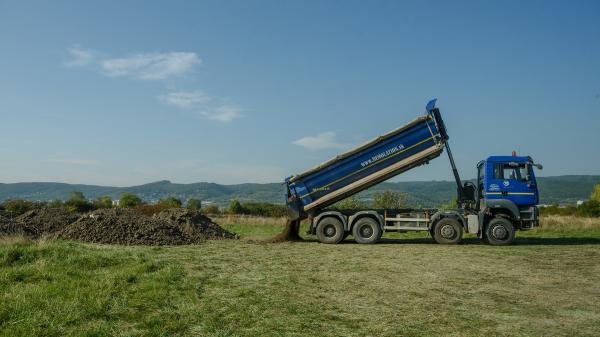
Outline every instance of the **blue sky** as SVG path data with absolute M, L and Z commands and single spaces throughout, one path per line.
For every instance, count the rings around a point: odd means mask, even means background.
M 545 165 L 542 175 L 600 174 L 600 3 L 596 1 L 452 1 L 154 1 L 0 1 L 0 182 L 49 181 L 127 186 L 165 179 L 183 183 L 205 181 L 222 183 L 277 182 L 417 117 L 429 99 L 436 96 L 448 128 L 456 161 L 464 178 L 475 177 L 475 163 L 489 155 L 509 154 L 513 149 Z M 428 164 L 394 180 L 451 180 L 451 173 L 446 155 Z

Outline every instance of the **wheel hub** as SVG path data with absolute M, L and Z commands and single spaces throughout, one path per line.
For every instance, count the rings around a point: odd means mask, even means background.
M 334 236 L 336 234 L 336 230 L 334 226 L 330 225 L 329 225 L 324 228 L 324 232 L 325 236 L 330 237 Z
M 508 233 L 505 227 L 500 225 L 499 226 L 495 226 L 492 231 L 492 233 L 495 238 L 500 240 L 505 239 Z
M 451 225 L 446 225 L 442 227 L 440 231 L 441 236 L 447 239 L 452 239 L 456 234 L 456 232 L 453 226 Z
M 373 234 L 373 229 L 369 226 L 362 226 L 359 231 L 362 237 L 367 238 L 372 236 Z

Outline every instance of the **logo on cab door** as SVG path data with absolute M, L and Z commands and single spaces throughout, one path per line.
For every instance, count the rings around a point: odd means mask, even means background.
M 504 180 L 503 182 L 503 186 L 506 187 L 507 187 L 511 184 L 510 183 L 508 180 Z

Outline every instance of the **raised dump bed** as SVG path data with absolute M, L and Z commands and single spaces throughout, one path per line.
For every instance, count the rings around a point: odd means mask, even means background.
M 293 214 L 292 218 L 302 218 L 312 211 L 329 206 L 336 202 L 376 184 L 417 166 L 424 164 L 441 154 L 447 137 L 444 126 L 439 113 L 429 113 L 405 125 L 372 140 L 304 172 L 290 177 L 286 179 L 288 206 Z

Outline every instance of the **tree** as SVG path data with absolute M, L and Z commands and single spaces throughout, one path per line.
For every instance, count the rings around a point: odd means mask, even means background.
M 354 195 L 340 201 L 333 205 L 333 208 L 340 209 L 362 209 L 367 208 L 367 207 L 366 203 L 359 199 L 358 196 Z
M 591 195 L 590 200 L 597 201 L 595 202 L 600 202 L 600 184 L 596 184 L 594 187 L 593 191 Z
M 387 190 L 375 193 L 373 203 L 375 208 L 392 209 L 397 209 L 404 208 L 406 204 L 406 193 Z
M 119 207 L 132 208 L 138 206 L 142 203 L 142 200 L 136 195 L 132 193 L 126 192 L 122 194 L 121 195 L 119 201 Z
M 100 196 L 94 200 L 94 203 L 95 207 L 100 208 L 111 208 L 112 206 L 112 199 L 108 196 Z
M 182 206 L 182 202 L 178 198 L 170 196 L 171 197 L 166 197 L 159 200 L 158 205 L 163 208 L 179 208 Z
M 72 191 L 69 198 L 65 203 L 70 212 L 85 212 L 89 211 L 93 209 L 93 205 L 90 203 L 88 201 L 82 192 L 78 191 Z
M 200 210 L 202 205 L 200 200 L 196 198 L 191 198 L 187 200 L 186 206 L 187 208 L 193 210 Z M 217 208 L 218 210 L 218 205 Z
M 230 202 L 228 211 L 232 214 L 243 214 L 244 212 L 244 210 L 240 202 L 236 199 L 232 199 Z

